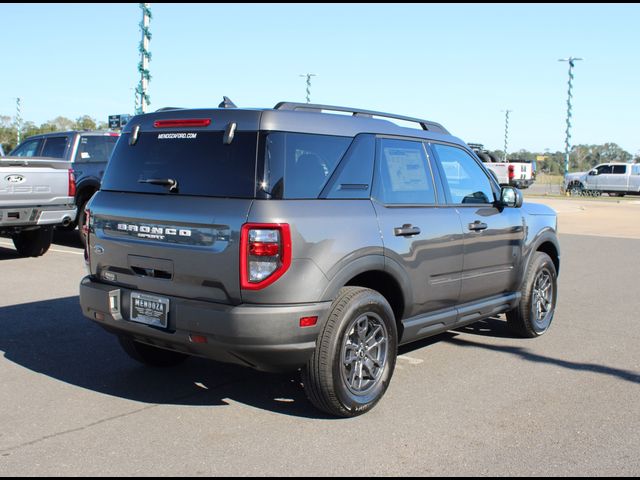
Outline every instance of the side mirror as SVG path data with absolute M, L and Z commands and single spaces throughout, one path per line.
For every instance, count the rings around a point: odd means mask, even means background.
M 598 175 L 598 171 L 594 169 L 594 170 L 589 171 L 589 175 L 592 176 Z
M 522 192 L 518 189 L 514 187 L 506 186 L 501 188 L 501 205 L 505 207 L 509 207 L 520 208 L 523 203 L 523 196 Z

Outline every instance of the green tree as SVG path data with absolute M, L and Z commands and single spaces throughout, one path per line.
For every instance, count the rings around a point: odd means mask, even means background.
M 87 115 L 83 115 L 85 116 L 77 117 L 74 128 L 80 130 L 96 130 L 97 128 L 96 121 L 91 117 Z

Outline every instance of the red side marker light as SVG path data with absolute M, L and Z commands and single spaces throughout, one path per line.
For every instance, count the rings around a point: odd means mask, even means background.
M 300 327 L 312 327 L 316 325 L 317 323 L 318 317 L 316 316 L 312 316 L 310 317 L 304 317 L 300 318 Z
M 189 338 L 192 343 L 204 344 L 208 343 L 207 337 L 206 336 L 191 334 L 190 333 Z

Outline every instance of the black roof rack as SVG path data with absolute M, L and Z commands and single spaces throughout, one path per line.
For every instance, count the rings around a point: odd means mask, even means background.
M 372 117 L 374 116 L 395 119 L 419 124 L 423 130 L 433 131 L 446 134 L 450 134 L 441 124 L 427 120 L 387 113 L 367 110 L 357 109 L 346 107 L 306 103 L 286 102 L 280 102 L 273 108 L 277 110 L 289 110 L 293 111 L 300 110 L 306 110 L 321 113 L 323 110 L 350 113 L 354 116 Z

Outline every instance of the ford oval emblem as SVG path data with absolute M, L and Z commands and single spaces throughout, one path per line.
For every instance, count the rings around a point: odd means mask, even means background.
M 5 181 L 9 183 L 16 184 L 22 183 L 25 181 L 25 177 L 21 175 L 15 174 L 11 175 L 9 175 L 5 177 Z

